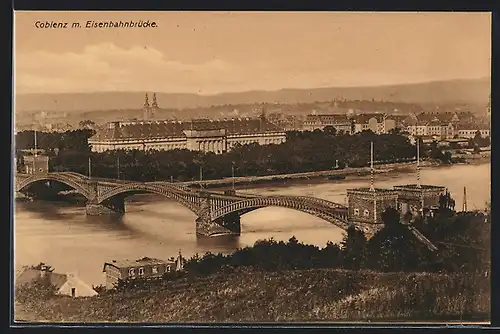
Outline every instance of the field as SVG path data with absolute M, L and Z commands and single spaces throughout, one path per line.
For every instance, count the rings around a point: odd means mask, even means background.
M 72 299 L 65 296 L 43 295 L 33 287 L 23 287 L 16 293 L 16 302 L 22 304 L 22 310 L 33 318 L 57 322 L 296 322 L 383 321 L 490 321 L 490 279 L 481 274 L 381 273 L 368 271 L 353 271 L 334 269 L 321 269 L 274 272 L 257 271 L 249 268 L 239 269 L 228 268 L 207 277 L 186 278 L 164 282 L 153 291 L 143 290 L 107 293 L 94 297 Z M 30 320 L 21 318 L 17 312 L 16 320 Z

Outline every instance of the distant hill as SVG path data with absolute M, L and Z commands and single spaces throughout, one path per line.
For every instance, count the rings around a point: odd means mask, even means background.
M 213 105 L 246 104 L 260 102 L 275 103 L 307 103 L 319 101 L 330 101 L 336 98 L 344 98 L 350 100 L 379 100 L 412 103 L 487 103 L 490 90 L 490 77 L 480 79 L 471 79 L 440 81 L 422 83 L 369 87 L 355 87 L 343 88 L 339 87 L 306 89 L 284 89 L 276 91 L 252 91 L 232 93 L 224 93 L 207 96 L 192 94 L 173 94 L 157 92 L 157 97 L 160 107 L 166 109 L 180 109 L 200 107 L 208 107 Z M 39 94 L 21 94 L 16 96 L 16 111 L 18 115 L 29 111 L 80 112 L 102 110 L 135 109 L 141 109 L 144 98 L 144 92 L 96 92 L 94 93 Z

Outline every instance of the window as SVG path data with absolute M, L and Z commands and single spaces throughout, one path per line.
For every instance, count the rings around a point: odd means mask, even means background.
M 368 209 L 365 209 L 364 211 L 364 215 L 365 217 L 369 217 L 369 213 L 370 214 Z
M 158 273 L 158 269 L 157 266 L 153 266 L 152 268 L 152 272 L 153 274 L 157 274 Z
M 355 208 L 357 209 L 354 209 L 354 215 L 359 215 L 359 209 Z
M 171 271 L 171 267 L 170 266 L 166 266 L 166 272 L 170 272 Z
M 139 275 L 142 276 L 144 275 L 144 268 L 140 267 L 142 268 L 139 268 Z
M 129 269 L 129 276 L 133 276 L 131 277 L 135 276 L 135 269 L 131 268 L 133 269 Z

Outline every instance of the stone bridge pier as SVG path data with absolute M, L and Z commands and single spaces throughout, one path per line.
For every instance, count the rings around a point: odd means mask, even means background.
M 104 215 L 111 215 L 115 214 L 120 215 L 125 213 L 125 205 L 124 198 L 120 196 L 116 196 L 112 198 L 99 203 L 95 200 L 91 200 L 87 202 L 86 207 L 86 214 L 91 216 Z
M 200 208 L 198 216 L 196 220 L 196 235 L 199 237 L 208 237 L 216 235 L 234 235 L 239 236 L 241 232 L 240 215 L 237 213 L 232 213 L 213 221 L 211 218 L 211 210 L 214 205 L 214 200 L 212 200 L 210 194 L 200 193 Z M 223 203 L 219 203 L 219 205 L 224 205 Z
M 110 198 L 99 203 L 99 195 L 101 191 L 106 190 L 100 188 L 97 182 L 93 182 L 89 184 L 89 190 L 90 198 L 86 204 L 86 214 L 91 216 L 106 215 L 121 215 L 125 213 L 125 197 L 122 195 L 117 195 Z

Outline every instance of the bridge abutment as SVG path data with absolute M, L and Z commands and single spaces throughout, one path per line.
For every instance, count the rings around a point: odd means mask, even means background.
M 111 199 L 109 199 L 101 203 L 92 202 L 92 201 L 86 204 L 86 214 L 91 216 L 106 215 L 120 215 L 125 213 L 125 204 L 123 198 L 117 196 Z

